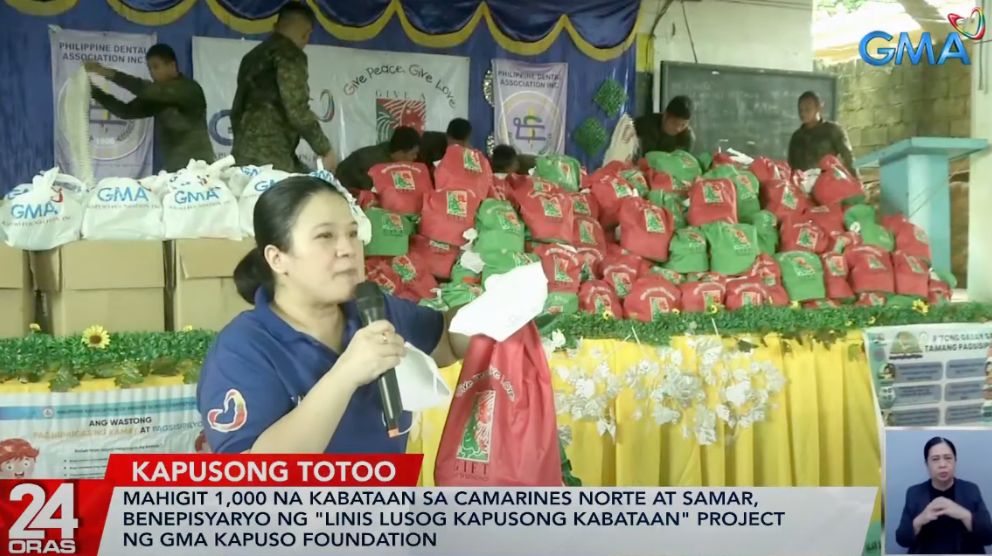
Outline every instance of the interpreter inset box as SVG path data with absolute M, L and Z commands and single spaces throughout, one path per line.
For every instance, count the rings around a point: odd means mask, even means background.
M 992 428 L 970 427 L 935 427 L 922 429 L 889 428 L 885 430 L 884 451 L 885 486 L 884 554 L 986 554 L 986 549 L 992 546 L 992 520 L 987 509 L 992 498 Z M 969 406 L 954 406 L 954 410 Z

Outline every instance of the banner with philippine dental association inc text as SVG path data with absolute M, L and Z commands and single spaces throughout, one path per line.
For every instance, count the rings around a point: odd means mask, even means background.
M 510 60 L 497 59 L 492 61 L 493 73 L 493 91 L 496 140 L 498 144 L 509 144 L 516 148 L 518 152 L 536 155 L 564 153 L 567 98 L 568 64 L 564 63 L 532 64 Z
M 112 69 L 144 79 L 149 79 L 145 56 L 146 51 L 156 42 L 155 34 L 133 34 L 79 31 L 51 27 L 49 32 L 51 47 L 51 63 L 54 110 L 54 162 L 62 171 L 82 177 L 79 168 L 81 162 L 74 159 L 71 141 L 86 140 L 72 137 L 72 116 L 64 107 L 73 105 L 66 101 L 71 78 L 85 61 L 94 61 Z M 153 161 L 153 120 L 149 118 L 123 119 L 111 113 L 94 101 L 90 100 L 89 116 L 89 149 L 95 178 L 114 177 L 142 178 L 151 174 Z M 125 102 L 132 101 L 134 94 L 95 74 L 91 79 L 93 84 Z
M 110 453 L 190 453 L 205 450 L 206 443 L 201 434 L 201 422 L 195 400 L 195 385 L 170 386 L 57 393 L 0 393 L 0 479 L 82 479 L 103 478 Z
M 878 488 L 870 487 L 777 488 L 594 487 L 580 488 L 555 487 L 417 488 L 423 455 L 112 455 L 105 478 L 98 480 L 60 481 L 0 481 L 0 524 L 0 545 L 6 554 L 63 554 L 119 556 L 307 555 L 329 553 L 344 556 L 543 556 L 547 555 L 598 556 L 617 554 L 760 556 L 791 554 L 845 556 L 860 553 Z
M 992 424 L 992 324 L 967 323 L 894 326 L 869 328 L 864 333 L 866 350 L 883 422 L 887 426 L 910 427 L 926 427 Z
M 306 49 L 309 65 L 310 105 L 340 158 L 360 148 L 389 140 L 393 129 L 400 126 L 411 126 L 422 132 L 426 130 L 444 131 L 451 119 L 468 115 L 469 61 L 467 57 L 353 49 L 309 44 Z M 259 43 L 255 41 L 193 37 L 194 76 L 204 89 L 207 101 L 209 130 L 218 156 L 229 154 L 233 142 L 229 116 L 236 88 L 238 71 L 242 57 Z M 302 141 L 298 151 L 302 160 L 312 165 L 314 154 Z

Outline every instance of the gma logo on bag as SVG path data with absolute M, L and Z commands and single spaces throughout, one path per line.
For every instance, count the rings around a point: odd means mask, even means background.
M 983 9 L 975 7 L 969 17 L 953 13 L 948 15 L 948 20 L 954 31 L 947 34 L 940 51 L 935 54 L 934 39 L 929 31 L 922 32 L 916 44 L 908 31 L 899 33 L 898 39 L 889 33 L 879 30 L 871 31 L 863 37 L 859 44 L 859 53 L 862 60 L 871 65 L 880 67 L 893 62 L 897 65 L 901 65 L 904 59 L 908 57 L 910 65 L 919 65 L 925 54 L 928 65 L 944 65 L 948 60 L 957 59 L 964 65 L 970 65 L 971 61 L 964 40 L 979 41 L 984 37 L 986 25 Z M 891 46 L 895 40 L 895 46 Z

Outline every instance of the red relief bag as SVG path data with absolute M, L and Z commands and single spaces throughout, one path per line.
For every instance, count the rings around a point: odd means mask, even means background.
M 506 176 L 502 176 L 498 177 L 494 175 L 492 185 L 490 191 L 490 198 L 507 201 L 511 201 L 513 190 Z
M 551 374 L 536 324 L 529 323 L 501 343 L 481 335 L 474 336 L 469 344 L 442 433 L 435 464 L 434 479 L 438 486 L 494 487 L 499 486 L 562 486 L 562 468 Z
M 855 293 L 895 293 L 895 277 L 891 257 L 889 253 L 875 246 L 863 245 L 848 249 L 845 255 L 848 264 L 850 283 Z
M 467 241 L 463 236 L 464 232 L 474 226 L 476 214 L 482 198 L 466 190 L 445 190 L 430 193 L 425 196 L 422 217 L 419 229 L 420 234 L 431 239 L 456 246 L 464 245 Z
M 446 279 L 450 278 L 452 268 L 457 261 L 461 253 L 460 249 L 451 245 L 433 240 L 421 235 L 411 236 L 408 256 L 419 268 L 423 268 L 432 275 L 438 278 Z
M 533 253 L 540 257 L 543 269 L 548 281 L 548 292 L 578 293 L 582 268 L 576 249 L 568 245 L 548 244 L 543 244 L 533 248 Z
M 668 261 L 670 241 L 675 231 L 674 218 L 666 209 L 654 205 L 645 200 L 637 197 L 623 199 L 621 203 L 619 219 L 621 233 L 620 242 L 621 246 L 632 253 L 657 262 Z
M 400 278 L 402 283 L 399 290 L 395 295 L 418 303 L 421 299 L 434 297 L 433 290 L 439 286 L 434 276 L 430 273 L 426 264 L 416 260 L 407 255 L 392 257 L 390 264 L 393 270 Z
M 823 299 L 821 300 L 808 300 L 802 303 L 802 307 L 808 309 L 819 309 L 834 308 L 838 308 L 842 305 L 838 301 L 831 299 Z
M 929 265 L 921 258 L 901 252 L 897 252 L 892 255 L 895 277 L 895 289 L 897 294 L 928 298 L 930 293 L 930 272 Z
M 853 299 L 855 295 L 849 283 L 849 268 L 844 255 L 837 253 L 824 253 L 821 257 L 824 273 L 824 279 L 827 297 L 834 300 L 846 300 Z
M 830 206 L 818 206 L 808 208 L 804 215 L 829 234 L 838 234 L 845 233 L 844 212 L 841 206 L 836 205 Z
M 784 221 L 791 217 L 803 214 L 809 206 L 809 200 L 800 187 L 786 180 L 775 180 L 768 182 L 763 182 L 759 192 L 762 205 L 767 210 L 773 213 L 780 221 Z
M 373 166 L 368 172 L 383 209 L 402 214 L 420 214 L 422 207 L 424 194 L 434 191 L 427 165 L 420 163 L 384 163 Z
M 565 193 L 571 200 L 573 208 L 573 212 L 576 217 L 583 216 L 590 217 L 594 219 L 598 219 L 599 213 L 599 209 L 591 192 L 587 191 L 580 191 L 582 192 Z
M 602 271 L 603 279 L 611 285 L 619 298 L 622 299 L 628 295 L 633 285 L 638 279 L 641 266 L 641 259 L 635 255 L 617 255 L 608 255 L 602 264 Z
M 626 318 L 638 320 L 645 322 L 651 322 L 664 315 L 681 309 L 681 293 L 680 289 L 660 275 L 652 274 L 641 278 L 634 284 L 629 295 L 623 300 L 623 307 Z
M 860 234 L 852 232 L 846 232 L 839 234 L 832 234 L 828 248 L 828 252 L 844 254 L 849 248 L 857 247 L 863 244 Z
M 929 304 L 934 305 L 951 301 L 953 292 L 949 284 L 933 276 L 931 276 L 928 299 Z
M 821 227 L 810 221 L 798 222 L 788 221 L 781 226 L 781 242 L 780 251 L 784 252 L 791 251 L 802 251 L 819 254 L 826 251 L 829 243 L 829 236 Z
M 590 191 L 599 209 L 599 219 L 604 228 L 611 228 L 619 224 L 619 217 L 620 201 L 625 198 L 638 196 L 632 185 L 614 173 L 609 172 L 605 167 L 595 172 L 589 177 Z
M 437 191 L 454 190 L 463 190 L 472 191 L 480 200 L 488 197 L 492 184 L 493 174 L 488 160 L 480 151 L 458 145 L 452 145 L 447 148 L 444 156 L 439 163 L 434 172 L 434 179 Z
M 732 224 L 738 224 L 736 189 L 734 183 L 728 179 L 701 179 L 696 180 L 689 193 L 689 206 L 687 218 L 690 225 L 696 227 L 709 223 L 722 221 Z
M 766 157 L 758 157 L 754 159 L 749 167 L 749 171 L 756 176 L 760 184 L 763 185 L 770 182 L 779 180 L 790 181 L 792 174 L 792 170 L 786 162 L 782 161 L 775 161 Z
M 518 196 L 521 216 L 531 233 L 531 239 L 538 241 L 555 241 L 570 242 L 573 236 L 574 220 L 573 211 L 569 197 L 563 194 L 532 192 L 523 196 Z
M 395 295 L 401 291 L 403 285 L 400 277 L 392 267 L 390 258 L 386 257 L 368 257 L 365 262 L 365 270 L 366 278 L 380 286 L 383 291 L 391 295 Z
M 931 247 L 926 233 L 921 227 L 917 226 L 901 215 L 890 215 L 882 218 L 882 225 L 891 232 L 895 238 L 896 250 L 928 261 L 932 260 Z
M 358 190 L 353 193 L 353 196 L 356 200 L 356 202 L 363 211 L 371 207 L 379 207 L 380 203 L 377 195 L 373 191 L 367 190 Z
M 760 280 L 764 286 L 768 297 L 768 302 L 772 305 L 778 307 L 782 307 L 790 305 L 790 299 L 782 281 L 780 265 L 773 256 L 766 254 L 761 254 L 756 260 L 749 274 L 750 277 Z
M 579 293 L 580 310 L 584 312 L 599 315 L 608 314 L 617 319 L 624 319 L 624 311 L 620 300 L 611 284 L 604 280 L 590 280 L 581 285 Z
M 725 299 L 726 308 L 731 311 L 740 309 L 744 307 L 753 307 L 765 305 L 770 303 L 770 296 L 764 283 L 761 279 L 749 276 L 747 277 L 740 277 L 731 279 L 726 282 Z
M 819 205 L 830 205 L 839 204 L 845 201 L 851 201 L 864 196 L 864 189 L 859 180 L 851 174 L 837 157 L 832 155 L 827 155 L 821 160 L 819 165 L 821 172 L 814 184 L 812 192 L 813 197 Z
M 577 251 L 580 267 L 581 281 L 602 279 L 602 263 L 604 259 L 604 255 L 602 251 L 596 248 L 588 247 L 578 247 Z
M 605 234 L 599 222 L 591 217 L 581 216 L 576 216 L 574 230 L 571 243 L 577 247 L 594 248 L 602 253 L 606 251 L 607 243 Z
M 870 307 L 878 307 L 885 306 L 887 302 L 886 296 L 882 294 L 870 292 L 866 292 L 860 294 L 856 303 L 857 306 Z
M 709 282 L 691 282 L 685 283 L 680 286 L 683 311 L 688 312 L 706 312 L 712 305 L 723 304 L 726 291 L 726 286 L 724 282 L 711 281 Z

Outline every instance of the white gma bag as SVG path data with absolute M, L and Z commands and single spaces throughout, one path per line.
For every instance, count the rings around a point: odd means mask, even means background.
M 163 211 L 161 198 L 153 188 L 156 180 L 161 181 L 165 176 L 156 176 L 155 180 L 149 181 L 126 178 L 106 178 L 100 181 L 95 189 L 89 197 L 82 223 L 82 237 L 86 239 L 99 240 L 161 240 L 164 236 Z
M 70 176 L 61 175 L 57 167 L 34 177 L 31 183 L 17 186 L 5 196 L 0 213 L 0 223 L 8 244 L 13 247 L 25 250 L 44 250 L 53 249 L 79 239 L 87 191 L 83 184 Z
M 231 155 L 209 165 L 201 161 L 191 161 L 187 168 L 177 172 L 168 179 L 165 189 L 163 204 L 164 235 L 166 239 L 190 239 L 209 238 L 238 240 L 242 238 L 239 219 L 238 202 L 234 195 L 222 179 L 223 172 L 233 166 L 234 160 Z
M 262 193 L 289 176 L 289 173 L 279 170 L 273 169 L 271 165 L 255 168 L 259 171 L 248 181 L 241 194 L 239 201 L 239 208 L 241 231 L 245 237 L 254 237 L 253 218 L 254 207 Z

